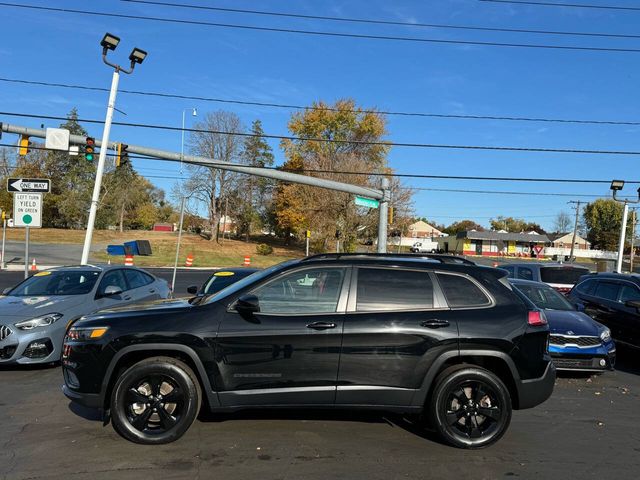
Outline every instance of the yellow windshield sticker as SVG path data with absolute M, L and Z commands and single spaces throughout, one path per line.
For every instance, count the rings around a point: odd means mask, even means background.
M 49 271 L 44 271 L 34 274 L 33 276 L 39 277 L 40 276 L 47 276 L 51 274 L 51 272 Z
M 225 271 L 215 272 L 214 276 L 220 276 L 218 277 L 227 276 L 231 276 L 235 275 L 235 272 Z

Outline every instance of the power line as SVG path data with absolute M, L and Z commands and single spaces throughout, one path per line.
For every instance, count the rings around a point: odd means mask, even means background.
M 565 3 L 558 3 L 534 1 L 514 0 L 478 0 L 482 2 L 514 4 L 519 4 L 541 6 L 566 7 L 575 8 L 585 8 L 598 9 L 617 10 L 640 11 L 640 7 L 633 7 L 610 5 L 577 4 Z
M 578 197 L 601 198 L 605 195 L 583 194 L 564 193 L 544 192 L 529 192 L 507 191 L 480 190 L 458 189 L 444 189 L 438 188 L 416 187 L 408 187 L 409 189 L 414 190 L 438 192 L 457 193 L 485 194 L 512 195 L 546 196 L 573 197 Z
M 610 155 L 635 156 L 640 155 L 640 151 L 610 150 L 600 150 L 534 147 L 490 146 L 416 143 L 355 140 L 342 140 L 327 138 L 299 137 L 288 135 L 259 134 L 244 132 L 236 132 L 175 127 L 164 125 L 160 125 L 124 122 L 111 122 L 115 125 L 130 127 L 177 131 L 186 131 L 196 133 L 204 133 L 245 137 L 256 137 L 304 142 L 314 142 L 323 143 L 394 147 L 468 150 L 497 151 L 509 151 L 543 153 L 564 153 Z M 68 121 L 69 117 L 30 114 L 13 112 L 4 112 L 0 111 L 0 115 L 20 117 Z M 75 119 L 79 122 L 98 124 L 102 124 L 104 120 L 88 119 Z
M 517 182 L 556 183 L 606 184 L 610 184 L 612 180 L 600 180 L 565 178 L 536 178 L 514 177 L 487 177 L 464 175 L 432 175 L 412 173 L 358 172 L 335 170 L 326 170 L 309 168 L 295 169 L 276 167 L 255 167 L 270 170 L 279 170 L 287 172 L 310 173 L 328 173 L 344 175 L 365 175 L 373 177 L 419 178 L 437 180 L 461 180 Z M 129 154 L 129 158 L 140 160 L 150 160 L 168 162 L 176 162 L 173 160 L 161 159 L 144 155 Z M 29 150 L 44 150 L 52 152 L 66 153 L 60 150 L 33 145 L 29 145 Z M 222 165 L 228 165 L 228 162 L 215 162 L 206 164 L 211 166 Z M 9 143 L 0 143 L 0 147 L 18 147 L 17 145 Z M 625 184 L 640 184 L 640 180 L 625 180 Z M 144 168 L 148 170 L 167 171 L 166 169 Z M 162 177 L 163 178 L 175 178 L 175 175 Z M 538 195 L 527 192 L 526 195 Z M 461 190 L 461 192 L 466 192 L 470 190 Z
M 416 43 L 425 43 L 459 45 L 491 46 L 521 48 L 565 50 L 630 53 L 640 53 L 640 49 L 603 47 L 588 47 L 542 44 L 531 44 L 458 40 L 390 36 L 363 34 L 332 32 L 269 27 L 222 23 L 159 17 L 111 13 L 82 10 L 0 2 L 0 7 L 10 7 L 42 11 L 46 11 L 112 18 L 128 19 L 169 23 L 215 27 L 270 32 L 301 34 L 325 37 L 336 37 Z
M 408 112 L 384 110 L 358 110 L 340 109 L 333 107 L 304 106 L 292 104 L 258 102 L 188 95 L 172 94 L 168 93 L 130 90 L 119 89 L 118 93 L 132 94 L 136 95 L 201 101 L 219 103 L 300 110 L 345 111 L 351 113 L 373 113 L 392 116 L 403 116 L 460 119 L 485 120 L 540 122 L 582 124 L 611 125 L 638 126 L 640 121 L 589 120 L 530 117 L 486 115 L 467 115 L 445 114 L 422 112 Z M 0 77 L 0 81 L 10 83 L 52 87 L 104 92 L 109 92 L 108 88 L 69 84 L 26 80 Z
M 123 2 L 191 9 L 257 15 L 265 16 L 320 20 L 338 22 L 398 26 L 420 28 L 432 28 L 477 31 L 484 31 L 508 33 L 526 33 L 556 35 L 601 37 L 614 38 L 640 38 L 640 35 L 626 34 L 616 34 L 596 32 L 575 32 L 509 28 L 487 27 L 472 26 L 466 25 L 437 24 L 414 22 L 407 22 L 387 20 L 365 19 L 361 18 L 298 14 L 287 12 L 282 12 L 216 7 L 208 6 L 144 0 L 121 0 Z

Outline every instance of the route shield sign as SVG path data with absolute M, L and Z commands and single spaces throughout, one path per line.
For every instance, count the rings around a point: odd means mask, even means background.
M 49 179 L 39 179 L 17 178 L 7 178 L 7 191 L 12 192 L 24 192 L 45 193 L 50 191 L 50 186 L 51 184 Z
M 39 228 L 43 225 L 41 221 L 42 215 L 42 193 L 14 193 L 14 209 L 13 213 L 14 227 L 22 227 Z

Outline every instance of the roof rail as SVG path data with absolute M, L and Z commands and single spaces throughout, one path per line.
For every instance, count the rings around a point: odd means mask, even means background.
M 366 258 L 390 258 L 411 259 L 416 260 L 421 259 L 444 262 L 438 255 L 429 254 L 423 255 L 418 254 L 394 253 L 324 253 L 307 256 L 300 261 L 304 261 L 318 259 L 332 259 L 365 257 Z

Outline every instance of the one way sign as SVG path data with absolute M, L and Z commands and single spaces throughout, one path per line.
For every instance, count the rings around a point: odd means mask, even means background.
M 32 179 L 10 178 L 7 181 L 7 191 L 12 192 L 20 192 L 37 193 L 50 192 L 50 179 Z

